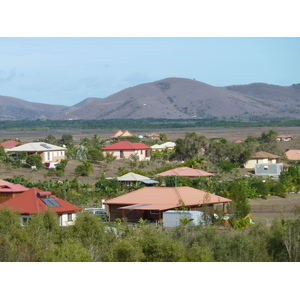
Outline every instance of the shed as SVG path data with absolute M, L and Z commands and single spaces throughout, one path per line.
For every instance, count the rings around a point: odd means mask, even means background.
M 163 213 L 163 223 L 164 227 L 175 227 L 180 225 L 180 221 L 181 217 L 183 217 L 189 219 L 194 219 L 187 225 L 190 226 L 195 226 L 200 225 L 205 221 L 204 214 L 203 212 L 199 211 L 185 211 L 173 210 L 169 210 L 164 212 Z

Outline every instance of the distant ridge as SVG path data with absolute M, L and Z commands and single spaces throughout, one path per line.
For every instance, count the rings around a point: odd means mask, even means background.
M 10 97 L 0 96 L 0 105 L 4 105 L 5 110 L 1 110 L 1 120 L 48 118 L 54 120 L 60 120 L 81 119 L 86 120 L 130 118 L 137 119 L 146 118 L 187 119 L 218 118 L 250 120 L 256 117 L 269 119 L 274 118 L 290 118 L 297 119 L 300 115 L 300 83 L 289 86 L 281 86 L 262 83 L 255 83 L 244 85 L 235 85 L 224 87 L 215 87 L 199 81 L 183 78 L 167 78 L 161 80 L 134 86 L 123 90 L 105 98 L 89 97 L 71 107 L 55 105 L 39 104 Z M 16 117 L 16 111 L 18 106 L 20 107 Z M 9 105 L 6 100 L 9 99 Z
M 0 96 L 0 120 L 26 120 L 47 119 L 52 116 L 62 112 L 67 108 L 67 106 L 61 105 L 56 105 L 46 104 L 31 102 L 17 98 L 6 96 Z

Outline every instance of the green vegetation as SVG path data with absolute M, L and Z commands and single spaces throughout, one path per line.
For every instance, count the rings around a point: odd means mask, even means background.
M 281 118 L 277 118 L 266 120 L 265 117 L 257 117 L 251 117 L 251 121 L 230 120 L 232 119 L 227 120 L 214 118 L 197 120 L 198 119 L 190 119 L 184 120 L 178 119 L 156 119 L 152 118 L 138 119 L 119 119 L 97 120 L 36 120 L 0 121 L 0 130 L 20 130 L 25 131 L 29 130 L 68 129 L 117 129 L 121 128 L 134 129 L 138 128 L 143 129 L 179 128 L 208 127 L 219 127 L 228 128 L 232 127 L 237 128 L 262 127 L 300 127 L 300 119 L 294 119 L 296 120 Z M 49 144 L 52 137 L 50 135 Z
M 75 225 L 64 228 L 58 226 L 56 214 L 50 210 L 45 213 L 32 216 L 25 226 L 21 226 L 18 215 L 10 210 L 5 209 L 0 211 L 0 261 L 5 262 L 186 262 L 300 262 L 299 236 L 300 220 L 299 216 L 292 220 L 279 219 L 274 221 L 270 227 L 262 224 L 251 224 L 241 230 L 228 229 L 219 230 L 220 227 L 211 225 L 205 226 L 187 227 L 188 220 L 183 220 L 181 225 L 170 230 L 142 221 L 138 225 L 133 225 L 104 222 L 99 218 L 84 211 L 78 214 Z M 240 229 L 243 225 L 241 220 L 236 227 Z

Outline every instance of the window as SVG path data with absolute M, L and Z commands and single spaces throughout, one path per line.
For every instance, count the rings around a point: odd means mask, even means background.
M 159 211 L 157 210 L 150 210 L 150 214 L 159 214 Z
M 28 223 L 29 217 L 22 217 L 22 224 L 25 225 L 26 225 L 27 221 Z
M 68 221 L 73 221 L 73 214 L 72 213 L 68 213 Z

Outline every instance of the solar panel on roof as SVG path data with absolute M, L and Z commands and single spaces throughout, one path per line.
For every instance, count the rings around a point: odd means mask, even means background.
M 40 198 L 47 206 L 52 207 L 59 207 L 60 205 L 55 199 L 50 196 L 46 196 L 48 197 L 40 197 Z
M 42 143 L 41 146 L 47 149 L 51 149 L 51 146 L 48 145 L 44 143 Z

